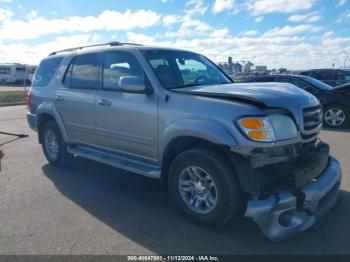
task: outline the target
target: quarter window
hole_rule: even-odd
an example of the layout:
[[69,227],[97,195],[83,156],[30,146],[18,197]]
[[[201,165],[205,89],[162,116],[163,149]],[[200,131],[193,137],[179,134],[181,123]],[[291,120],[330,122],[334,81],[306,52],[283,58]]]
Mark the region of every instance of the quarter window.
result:
[[52,78],[55,74],[62,60],[62,57],[57,57],[55,58],[50,58],[42,61],[39,66],[35,73],[33,81],[32,86],[45,86],[49,84]]
[[103,89],[118,90],[120,89],[119,82],[120,78],[124,76],[136,76],[140,78],[144,79],[144,73],[142,68],[136,58],[132,54],[124,52],[110,52],[105,54],[105,57],[103,69]]

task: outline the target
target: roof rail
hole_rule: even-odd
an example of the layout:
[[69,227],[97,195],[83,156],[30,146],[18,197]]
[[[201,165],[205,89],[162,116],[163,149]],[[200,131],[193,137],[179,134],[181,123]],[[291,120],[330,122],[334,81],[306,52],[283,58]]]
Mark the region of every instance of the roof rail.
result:
[[51,56],[55,55],[59,53],[68,52],[70,52],[83,49],[86,48],[96,47],[103,46],[119,46],[130,45],[137,46],[141,46],[143,45],[132,43],[126,43],[114,41],[114,42],[105,43],[103,44],[99,44],[83,46],[72,48],[62,50],[53,52],[48,55]]

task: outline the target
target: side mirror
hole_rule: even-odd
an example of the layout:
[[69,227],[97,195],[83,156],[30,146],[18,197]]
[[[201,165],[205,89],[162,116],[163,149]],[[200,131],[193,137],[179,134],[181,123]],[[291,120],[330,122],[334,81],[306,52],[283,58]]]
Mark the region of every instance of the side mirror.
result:
[[119,86],[122,91],[129,93],[146,93],[146,89],[145,82],[144,78],[143,78],[136,76],[124,76],[119,78]]

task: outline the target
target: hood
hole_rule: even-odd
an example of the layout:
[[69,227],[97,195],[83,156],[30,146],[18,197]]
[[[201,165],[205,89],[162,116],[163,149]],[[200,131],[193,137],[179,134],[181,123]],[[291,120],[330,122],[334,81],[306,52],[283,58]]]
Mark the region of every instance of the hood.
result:
[[187,88],[183,88],[172,90],[174,92],[217,98],[225,99],[244,102],[255,105],[262,108],[287,108],[285,109],[298,108],[300,109],[309,106],[318,105],[319,103],[318,99],[311,94],[293,85],[286,83],[280,83],[273,82],[269,83],[250,83],[228,84],[216,85],[200,86]]

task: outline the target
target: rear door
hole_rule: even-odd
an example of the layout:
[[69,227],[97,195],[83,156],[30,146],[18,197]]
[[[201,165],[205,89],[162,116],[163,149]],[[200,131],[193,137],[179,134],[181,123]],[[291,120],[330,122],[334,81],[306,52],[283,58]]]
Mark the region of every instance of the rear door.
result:
[[86,144],[94,145],[97,139],[95,132],[95,102],[96,90],[98,87],[100,70],[101,68],[101,53],[92,53],[90,54],[84,54],[76,56],[73,58],[67,70],[63,81],[63,85],[57,90],[55,100],[56,105],[63,119],[69,137],[72,142]]
[[137,93],[126,93],[121,90],[119,86],[119,81],[122,76],[136,76],[144,79],[146,85],[151,88],[143,69],[137,59],[132,53],[124,51],[113,51],[106,52],[102,72],[102,84],[101,88],[96,95],[96,124],[98,136],[98,145],[108,150],[114,150],[121,154],[124,154],[145,160],[155,161],[157,150],[156,140],[157,134],[157,93],[155,89],[153,94]]

